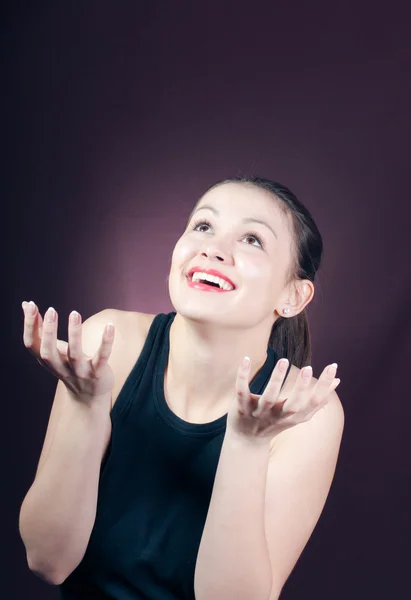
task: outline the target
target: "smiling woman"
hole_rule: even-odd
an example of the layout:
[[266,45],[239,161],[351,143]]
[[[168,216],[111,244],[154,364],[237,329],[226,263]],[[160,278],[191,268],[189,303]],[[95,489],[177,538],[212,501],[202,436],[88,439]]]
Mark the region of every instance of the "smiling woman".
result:
[[[230,243],[233,249],[233,236],[236,241],[235,269],[222,255],[214,260],[225,265],[219,269],[222,277],[228,277],[232,283],[247,270],[244,275],[242,291],[248,282],[252,285],[253,299],[253,314],[256,315],[256,295],[264,288],[263,300],[269,298],[274,307],[278,304],[284,308],[270,312],[271,328],[268,344],[279,356],[288,358],[291,363],[300,368],[311,362],[311,348],[308,322],[305,307],[311,300],[314,294],[314,280],[320,265],[323,247],[322,238],[310,213],[289,189],[277,182],[257,177],[235,177],[219,181],[211,186],[195,204],[186,223],[185,232],[178,242],[173,254],[172,267],[169,279],[170,295],[174,305],[178,302],[173,277],[181,253],[186,255],[199,253],[199,245],[214,245],[223,253]],[[204,270],[210,261],[203,260],[204,265],[196,263],[196,268]],[[253,230],[248,228],[252,222]]]
[[[310,214],[287,188],[277,182],[255,177],[226,179],[211,186],[197,202],[173,250],[168,285],[174,311],[155,315],[109,309],[89,318],[83,330],[80,316],[69,323],[69,343],[57,340],[57,313],[42,321],[40,313],[25,306],[25,344],[59,379],[36,478],[22,509],[21,529],[32,571],[59,587],[61,600],[79,600],[86,597],[122,600],[145,597],[155,600],[276,600],[316,525],[331,486],[343,427],[343,411],[336,392],[336,365],[324,370],[317,379],[301,367],[311,361],[309,332],[305,308],[314,296],[314,279],[321,260],[322,240]],[[101,327],[108,320],[114,324],[115,336],[107,329],[101,342]]]
[[[175,413],[186,417],[195,405],[208,407],[212,414],[224,414],[229,406],[229,419],[197,560],[195,586],[197,599],[234,597],[248,599],[276,598],[308,540],[323,507],[331,485],[343,429],[343,410],[335,390],[339,382],[333,371],[316,379],[309,370],[309,379],[301,379],[302,368],[311,362],[311,349],[306,307],[314,295],[314,280],[320,265],[323,247],[321,235],[310,213],[288,188],[275,181],[253,177],[225,179],[211,186],[195,205],[173,252],[169,283],[170,296],[177,313],[170,329],[170,349],[165,376],[167,398]],[[269,405],[287,410],[288,421],[266,420],[269,453],[250,460],[248,472],[246,458],[239,448],[231,446],[233,423],[239,422],[238,431],[247,429],[237,415],[247,413],[256,416],[262,409],[254,410],[263,397],[252,385],[265,365],[269,351],[274,353],[277,363],[282,357],[288,360],[288,366],[274,397],[268,398]],[[233,380],[244,355],[250,356],[252,368],[247,379],[252,392],[247,401],[231,403]],[[233,287],[219,289],[198,283],[186,286],[186,275],[193,272],[202,280],[211,272],[216,285],[228,280]],[[298,487],[306,474],[308,478],[318,468],[315,484],[309,479],[304,497]],[[287,470],[287,460],[291,465],[297,452],[300,468],[293,474]],[[291,535],[292,524],[300,520],[300,529]],[[305,408],[291,418],[297,402]],[[216,294],[203,295],[205,291],[219,291],[218,303]],[[310,420],[310,426],[294,426]],[[266,430],[257,422],[254,430]],[[327,410],[313,418],[328,403]]]
[[[259,232],[248,230],[247,235],[254,236],[262,249],[266,246],[265,236],[261,232],[265,229],[270,231],[274,240],[281,243],[273,225],[279,219],[287,229],[289,245],[288,268],[285,274],[284,283],[286,285],[293,281],[306,279],[313,282],[320,267],[323,250],[322,237],[311,214],[307,209],[288,188],[276,181],[259,177],[232,177],[232,178],[220,180],[208,188],[207,192],[199,199],[193,208],[187,221],[186,230],[197,211],[209,211],[218,219],[220,214],[216,206],[204,201],[205,196],[209,198],[211,191],[228,184],[238,184],[249,189],[247,212],[251,213],[254,208],[255,191],[265,194],[268,199],[279,210],[272,223],[268,222],[266,217],[267,211],[263,210],[263,218],[247,216],[240,220],[242,224],[257,223],[263,226]],[[311,363],[311,346],[307,314],[304,306],[294,310],[287,318],[283,318],[285,313],[280,314],[281,318],[276,319],[272,328],[269,344],[281,356],[287,357],[297,368]],[[192,224],[194,228],[203,223],[212,228],[211,223],[205,219],[200,219]]]

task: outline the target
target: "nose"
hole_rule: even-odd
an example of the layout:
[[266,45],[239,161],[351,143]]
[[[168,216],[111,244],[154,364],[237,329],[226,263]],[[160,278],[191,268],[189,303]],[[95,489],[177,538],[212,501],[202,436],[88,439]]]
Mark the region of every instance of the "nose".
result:
[[208,241],[204,249],[200,254],[212,261],[214,260],[223,262],[227,264],[233,264],[233,259],[232,254],[225,246],[221,241],[214,240],[212,241]]

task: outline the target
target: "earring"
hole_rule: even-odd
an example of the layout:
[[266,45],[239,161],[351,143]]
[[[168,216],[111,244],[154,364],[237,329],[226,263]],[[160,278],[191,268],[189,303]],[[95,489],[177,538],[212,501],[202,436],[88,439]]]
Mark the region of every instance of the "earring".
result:
[[285,308],[284,310],[283,308],[283,312],[286,314],[288,314],[290,310],[289,308]]

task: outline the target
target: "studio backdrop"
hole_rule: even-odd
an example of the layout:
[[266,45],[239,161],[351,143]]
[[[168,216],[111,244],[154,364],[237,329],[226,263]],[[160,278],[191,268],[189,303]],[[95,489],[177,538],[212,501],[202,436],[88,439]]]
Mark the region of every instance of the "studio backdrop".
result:
[[345,428],[334,480],[320,520],[283,590],[282,599],[350,600],[404,598],[407,592],[410,534],[410,396],[408,379],[411,343],[410,290],[410,160],[411,52],[407,3],[395,0],[381,7],[373,2],[220,2],[10,2],[2,23],[4,153],[3,230],[8,274],[3,287],[5,347],[2,446],[3,571],[0,582],[6,598],[56,599],[59,591],[30,572],[18,527],[19,509],[35,475],[57,382],[24,348],[22,300],[34,300],[43,315],[50,305],[59,312],[59,338],[67,340],[68,312],[78,310],[84,319],[106,307],[155,314],[172,311],[167,282],[172,250],[198,197],[216,180],[242,174],[271,178],[289,187],[313,215],[324,241],[323,261],[315,283],[315,297],[308,307],[315,377],[329,362],[338,361],[339,395],[345,411]]

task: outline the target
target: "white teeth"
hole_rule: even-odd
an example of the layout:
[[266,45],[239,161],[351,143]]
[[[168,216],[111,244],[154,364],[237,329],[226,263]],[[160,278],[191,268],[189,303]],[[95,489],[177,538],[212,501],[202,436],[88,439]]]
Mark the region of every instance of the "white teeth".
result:
[[192,281],[198,281],[205,280],[218,284],[220,288],[225,290],[228,291],[234,289],[233,286],[226,281],[218,277],[214,276],[201,272],[196,272],[191,276]]

